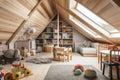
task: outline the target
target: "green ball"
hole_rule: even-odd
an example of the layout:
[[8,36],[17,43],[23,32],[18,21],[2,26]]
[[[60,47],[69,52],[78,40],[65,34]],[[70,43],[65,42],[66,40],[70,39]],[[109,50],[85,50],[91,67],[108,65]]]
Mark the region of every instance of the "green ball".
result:
[[74,71],[74,75],[81,75],[82,73],[83,72],[79,69],[77,69]]

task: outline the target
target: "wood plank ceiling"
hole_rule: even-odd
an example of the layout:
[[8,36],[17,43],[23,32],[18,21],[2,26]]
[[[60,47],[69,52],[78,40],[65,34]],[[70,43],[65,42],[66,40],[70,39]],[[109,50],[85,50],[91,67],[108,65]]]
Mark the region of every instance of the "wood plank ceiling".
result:
[[[93,41],[106,42],[115,44],[119,44],[120,42],[120,38],[110,38],[106,37],[103,33],[101,33],[98,31],[94,29],[87,23],[80,18],[71,11],[69,9],[69,1],[71,0],[53,0],[54,5],[58,8],[56,9],[60,11],[59,12],[62,18],[67,21],[67,22],[73,26],[81,33],[89,39]],[[82,4],[93,12],[97,15],[102,18],[113,26],[120,31],[120,7],[115,4],[112,0],[75,0]],[[90,28],[92,29],[100,35],[102,36],[101,40],[100,38],[98,39],[93,37],[84,31],[80,29],[80,28],[71,21],[69,19],[69,14],[73,16],[86,25]]]
[[[84,21],[71,11],[69,9],[69,1],[71,0],[0,0],[0,42],[4,42],[3,41],[9,44],[10,42],[15,41],[19,38],[29,24],[29,23],[36,28],[37,32],[31,37],[34,39],[40,34],[53,18],[56,16],[57,12],[59,12],[59,13],[62,18],[63,19],[70,24],[77,30],[84,35],[84,36],[93,41],[107,42],[110,43],[120,43],[120,38],[109,38],[105,36],[104,35],[104,34],[92,28],[89,24]],[[89,9],[102,18],[112,25],[120,31],[120,11],[120,7],[119,7],[111,0],[75,0],[82,4]],[[95,38],[81,29],[75,24],[71,21],[69,19],[69,14],[73,16],[86,25],[90,28],[92,29],[100,35],[103,37],[101,39]]]
[[54,7],[51,2],[53,1],[49,0],[0,0],[0,42],[1,42],[5,41],[4,42],[9,44],[11,41],[15,41],[20,37],[23,32],[29,25],[30,24],[34,27],[35,27],[37,31],[36,32],[32,37],[34,39],[40,34],[53,18],[55,17],[56,13],[55,9],[51,9]]

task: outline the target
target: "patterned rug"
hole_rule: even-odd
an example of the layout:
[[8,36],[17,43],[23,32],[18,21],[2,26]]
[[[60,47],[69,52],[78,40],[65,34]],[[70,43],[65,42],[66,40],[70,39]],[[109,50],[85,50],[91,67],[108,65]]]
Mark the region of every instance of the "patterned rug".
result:
[[32,59],[26,60],[26,62],[28,62],[38,64],[44,63],[47,64],[47,63],[51,63],[51,59],[47,58],[34,58]]
[[90,65],[85,65],[84,68],[85,69],[91,68],[95,70],[97,73],[97,78],[93,79],[88,79],[84,77],[84,72],[81,74],[83,75],[75,76],[73,72],[74,66],[75,65],[51,65],[51,67],[49,69],[47,74],[46,75],[44,80],[108,80],[108,78],[107,78],[104,76],[103,76],[101,72],[92,66]]

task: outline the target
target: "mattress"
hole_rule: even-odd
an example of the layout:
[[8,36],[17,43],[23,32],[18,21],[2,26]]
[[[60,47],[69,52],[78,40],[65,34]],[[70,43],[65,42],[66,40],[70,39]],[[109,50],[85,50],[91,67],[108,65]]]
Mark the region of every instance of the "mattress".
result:
[[95,48],[80,48],[80,53],[86,54],[84,53],[88,54],[92,54],[90,53],[94,54],[97,54],[97,52]]

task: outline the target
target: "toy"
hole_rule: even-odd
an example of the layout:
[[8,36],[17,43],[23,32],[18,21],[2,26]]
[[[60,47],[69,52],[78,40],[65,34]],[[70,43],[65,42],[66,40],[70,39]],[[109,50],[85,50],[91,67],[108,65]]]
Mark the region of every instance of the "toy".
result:
[[4,74],[1,70],[0,76],[0,80],[4,77]]
[[5,80],[13,80],[13,77],[11,76],[13,76],[11,72],[9,72],[5,74],[4,79]]
[[79,69],[77,69],[74,71],[74,75],[81,75],[82,73],[83,72]]
[[83,72],[84,71],[84,67],[82,65],[78,64],[79,65],[75,65],[73,72],[74,71],[77,69],[79,69]]
[[11,72],[6,73],[4,77],[4,80],[18,80],[27,76],[28,76],[32,75],[32,71],[24,66],[24,64],[20,63],[16,64],[12,64]]
[[97,76],[96,71],[92,69],[86,69],[84,75],[86,78],[96,78]]
[[15,73],[14,72],[13,77],[15,79],[19,79],[21,76],[21,72],[19,71]]
[[27,68],[26,68],[24,74],[26,75],[28,75],[32,72]]

